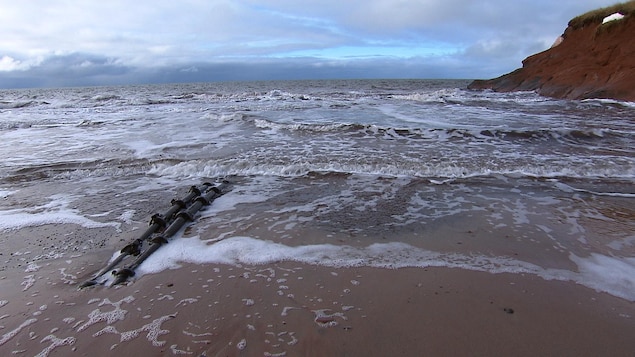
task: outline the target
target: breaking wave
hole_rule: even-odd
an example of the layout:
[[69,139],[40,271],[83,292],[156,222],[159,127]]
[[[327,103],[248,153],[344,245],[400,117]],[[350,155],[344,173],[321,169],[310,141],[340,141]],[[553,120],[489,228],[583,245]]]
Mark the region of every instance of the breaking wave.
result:
[[424,128],[388,127],[371,124],[325,123],[280,123],[261,118],[253,118],[253,125],[261,129],[303,132],[336,132],[370,134],[382,136],[402,137],[412,139],[442,139],[459,138],[470,139],[474,138],[481,139],[522,140],[569,140],[581,141],[601,139],[609,140],[614,139],[624,139],[631,140],[635,139],[635,132],[622,131],[606,128],[575,129],[571,128],[548,128],[544,129],[536,128],[515,129],[499,128]]

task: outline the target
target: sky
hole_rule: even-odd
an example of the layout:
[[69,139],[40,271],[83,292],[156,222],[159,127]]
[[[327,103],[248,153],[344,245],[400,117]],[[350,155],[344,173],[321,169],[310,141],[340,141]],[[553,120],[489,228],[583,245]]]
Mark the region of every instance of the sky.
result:
[[522,66],[521,61],[529,55],[548,49],[573,17],[594,9],[615,4],[615,0],[275,0],[0,0],[0,88],[48,87],[246,80],[370,78],[446,78],[467,79],[496,77]]

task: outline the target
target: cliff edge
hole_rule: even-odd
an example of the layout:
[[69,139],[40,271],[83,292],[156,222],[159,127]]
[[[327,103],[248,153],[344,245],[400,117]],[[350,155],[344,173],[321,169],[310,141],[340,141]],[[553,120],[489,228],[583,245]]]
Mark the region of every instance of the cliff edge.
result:
[[523,67],[497,78],[488,80],[476,80],[469,84],[468,89],[490,89],[503,92],[514,91],[535,91],[541,95],[559,98],[574,99],[607,98],[635,102],[635,0],[596,10],[577,17],[570,21],[563,35],[559,37],[550,49],[533,55],[523,60]]

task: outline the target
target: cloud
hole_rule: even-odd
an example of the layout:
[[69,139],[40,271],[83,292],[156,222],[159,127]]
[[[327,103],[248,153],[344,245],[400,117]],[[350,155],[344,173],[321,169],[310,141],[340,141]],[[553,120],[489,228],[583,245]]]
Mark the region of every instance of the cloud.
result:
[[28,70],[30,66],[30,65],[27,64],[13,58],[5,55],[1,58],[0,59],[0,72],[5,71],[19,71]]
[[520,66],[522,59],[549,46],[564,30],[569,19],[586,11],[613,4],[613,0],[536,0],[532,1],[406,0],[186,0],[177,2],[164,0],[55,1],[32,0],[4,2],[0,16],[0,86],[100,84],[190,80],[267,79],[277,76],[350,78],[353,74],[365,78],[382,74],[386,76],[438,76],[480,78],[496,76]]
[[33,65],[29,65],[18,71],[14,70],[10,71],[0,72],[0,81],[8,87],[12,88],[38,86],[77,86],[95,84],[123,84],[132,78],[128,76],[135,73],[134,68],[121,64],[115,59],[97,55],[82,53],[53,54]]

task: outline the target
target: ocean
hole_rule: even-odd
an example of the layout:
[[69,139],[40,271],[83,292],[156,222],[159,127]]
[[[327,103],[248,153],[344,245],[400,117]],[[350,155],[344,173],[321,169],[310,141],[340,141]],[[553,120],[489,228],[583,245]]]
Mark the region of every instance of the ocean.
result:
[[[289,260],[337,266],[423,267],[444,266],[483,271],[529,273],[548,279],[568,280],[633,301],[635,289],[635,103],[606,100],[573,101],[544,98],[530,92],[499,93],[466,90],[466,80],[359,80],[291,81],[174,84],[138,86],[0,90],[0,226],[3,246],[20,253],[21,263],[81,254],[111,254],[137,234],[135,225],[169,206],[169,200],[185,193],[188,186],[228,179],[234,188],[192,223],[189,234],[196,239],[175,239],[139,269],[143,272],[157,272],[180,261],[244,263]],[[11,241],[18,231],[67,223],[85,228],[84,237],[39,238],[41,249]],[[91,230],[110,230],[111,240],[91,240]],[[16,265],[16,257],[5,249],[4,269]],[[180,254],[172,252],[179,243]]]

